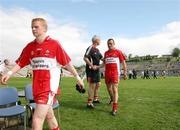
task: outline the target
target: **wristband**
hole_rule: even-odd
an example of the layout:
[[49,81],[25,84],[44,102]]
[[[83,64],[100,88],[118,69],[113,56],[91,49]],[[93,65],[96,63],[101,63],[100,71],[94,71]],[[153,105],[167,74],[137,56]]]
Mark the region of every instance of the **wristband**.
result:
[[77,80],[81,80],[81,79],[78,74],[76,77]]
[[8,71],[7,73],[10,77],[13,73],[12,71]]

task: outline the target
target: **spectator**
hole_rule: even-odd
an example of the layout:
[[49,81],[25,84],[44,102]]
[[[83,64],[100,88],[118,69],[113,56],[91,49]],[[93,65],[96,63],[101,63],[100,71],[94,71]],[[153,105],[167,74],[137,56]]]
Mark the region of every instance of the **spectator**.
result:
[[132,70],[129,70],[128,74],[129,72],[129,79],[131,79],[133,75],[133,74]]
[[133,79],[136,79],[137,77],[137,73],[135,69],[134,68],[132,72],[133,74]]

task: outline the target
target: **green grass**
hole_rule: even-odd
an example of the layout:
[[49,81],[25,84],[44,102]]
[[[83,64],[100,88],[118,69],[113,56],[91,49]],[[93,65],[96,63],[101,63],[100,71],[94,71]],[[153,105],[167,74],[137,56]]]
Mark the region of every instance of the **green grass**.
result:
[[[110,115],[111,106],[107,104],[109,99],[104,81],[103,79],[99,94],[102,103],[97,105],[94,110],[90,110],[86,108],[87,97],[87,93],[83,95],[75,91],[75,80],[71,78],[63,78],[61,84],[61,95],[59,99],[61,103],[60,117],[61,121],[61,130],[179,130],[180,128],[180,78],[174,77],[162,79],[156,79],[144,80],[142,79],[121,81],[119,88],[119,103],[118,116],[114,117]],[[9,86],[14,86],[18,88],[18,90],[22,89],[26,84],[31,82],[31,79],[19,78],[12,78],[9,82]],[[87,83],[86,88],[87,90]]]

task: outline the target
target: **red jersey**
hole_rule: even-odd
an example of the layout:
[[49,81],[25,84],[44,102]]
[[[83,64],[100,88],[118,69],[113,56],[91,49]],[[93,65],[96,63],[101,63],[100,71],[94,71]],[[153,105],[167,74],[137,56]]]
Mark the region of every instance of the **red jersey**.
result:
[[33,93],[34,97],[36,97],[42,95],[43,93],[54,92],[52,93],[57,93],[58,88],[59,84],[60,74],[60,69],[57,65],[57,63],[58,63],[64,66],[64,65],[68,64],[71,60],[65,51],[57,40],[52,39],[48,36],[47,36],[43,43],[40,44],[36,42],[36,40],[33,41],[28,44],[23,50],[20,56],[16,62],[21,68],[25,66],[30,64],[32,68],[33,72]]
[[105,73],[112,71],[117,74],[119,75],[120,73],[120,62],[125,60],[125,57],[121,51],[117,49],[112,49],[114,50],[109,50],[105,52],[104,56],[105,64]]

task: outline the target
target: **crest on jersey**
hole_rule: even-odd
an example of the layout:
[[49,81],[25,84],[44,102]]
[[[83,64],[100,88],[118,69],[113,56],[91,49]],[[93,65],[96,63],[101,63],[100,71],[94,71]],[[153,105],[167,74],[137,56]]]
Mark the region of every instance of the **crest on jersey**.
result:
[[45,53],[45,55],[49,55],[50,51],[48,50],[46,50]]
[[31,55],[34,55],[34,51],[31,51]]

